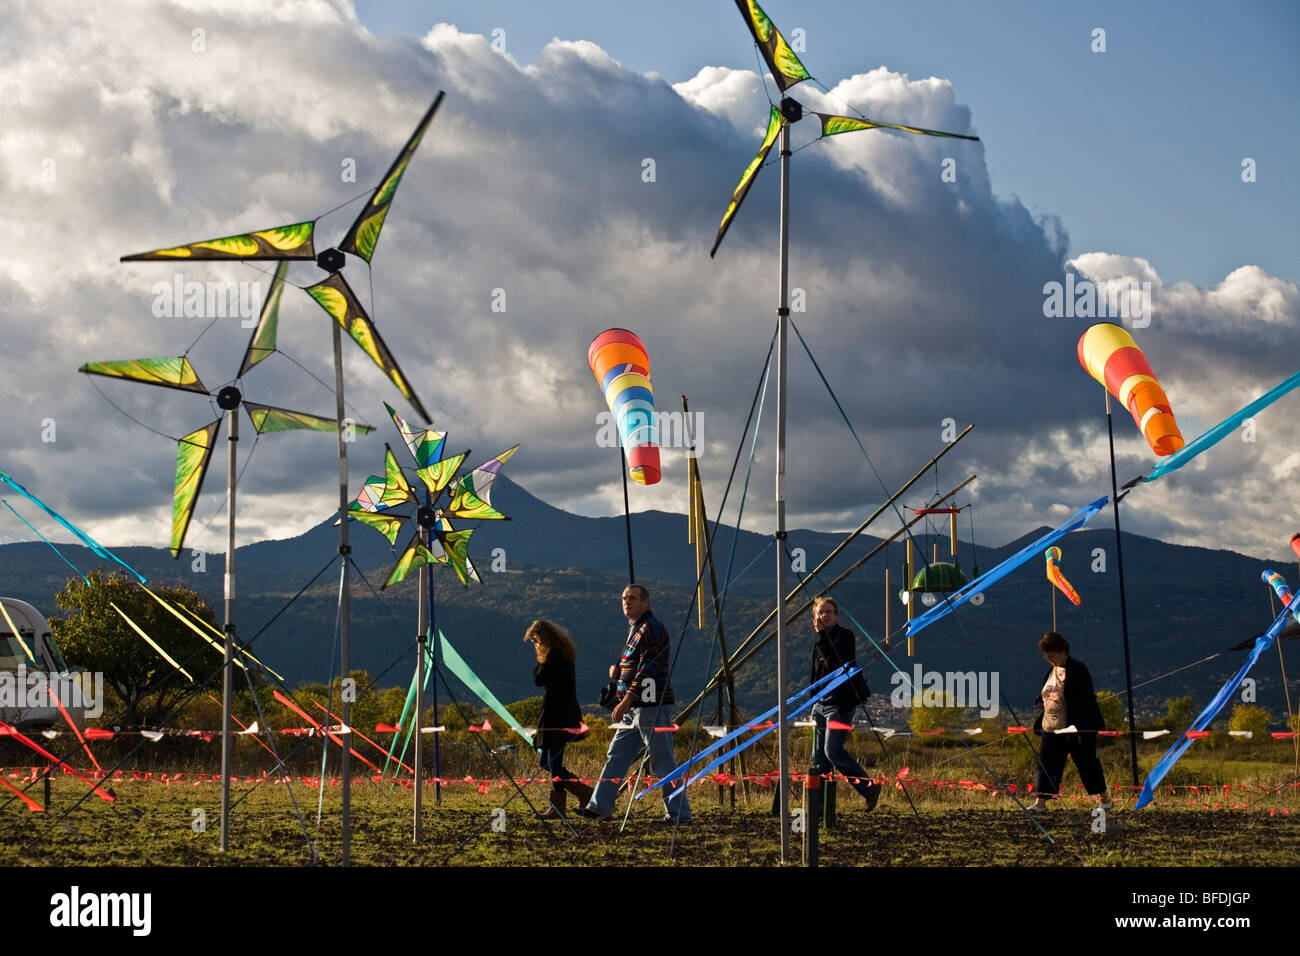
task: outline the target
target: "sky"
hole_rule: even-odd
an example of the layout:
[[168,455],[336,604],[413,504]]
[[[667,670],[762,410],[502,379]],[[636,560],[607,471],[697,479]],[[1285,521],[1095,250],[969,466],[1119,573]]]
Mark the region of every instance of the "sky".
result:
[[[264,263],[119,263],[120,255],[321,217],[317,249],[337,243],[439,89],[447,96],[401,184],[370,267],[354,259],[345,270],[439,428],[476,463],[520,441],[506,473],[543,500],[581,514],[618,514],[622,496],[616,453],[599,443],[603,399],[585,362],[588,342],[611,325],[635,329],[649,348],[658,407],[672,412],[685,393],[699,418],[702,471],[711,508],[721,498],[775,325],[778,169],[763,169],[715,259],[707,253],[736,181],[757,150],[774,90],[734,4],[267,2],[54,2],[14,4],[0,43],[0,220],[14,241],[0,265],[4,470],[108,545],[167,543],[177,438],[218,417],[204,397],[76,374],[85,361],[185,354],[210,388],[232,381],[250,331],[238,319],[172,315],[160,289],[187,282],[267,283]],[[958,503],[971,503],[978,544],[1000,545],[1110,492],[1103,391],[1079,366],[1075,342],[1094,319],[1048,314],[1046,288],[1071,276],[1149,287],[1149,314],[1125,321],[1155,368],[1188,440],[1296,370],[1300,124],[1294,104],[1300,17],[1293,3],[1090,5],[1080,11],[1028,3],[770,3],[765,8],[819,82],[791,91],[806,107],[980,136],[978,143],[871,130],[815,143],[815,119],[793,127],[790,282],[798,297],[792,317],[854,428],[850,432],[795,336],[789,361],[788,524],[825,530],[852,528],[969,422],[976,428],[904,501],[913,506],[977,473]],[[1293,393],[1190,466],[1127,497],[1124,527],[1169,541],[1281,559],[1300,520],[1294,488],[1300,469],[1300,393]],[[253,435],[245,418],[240,443],[239,542],[291,536],[321,522],[337,504],[335,441],[317,433]],[[329,319],[304,293],[286,290],[280,348],[240,383],[248,399],[332,416]],[[381,430],[351,447],[350,490],[383,468],[383,442],[398,440],[381,403],[418,417],[358,349],[345,341],[349,412]],[[766,394],[743,523],[753,531],[773,528],[775,385]],[[224,459],[217,454],[187,544],[222,551]],[[686,510],[683,450],[664,448],[664,481],[632,490],[632,509]],[[1149,471],[1155,460],[1124,408],[1114,418],[1120,482]],[[324,277],[312,264],[295,264],[288,279],[302,287]],[[13,520],[0,524],[0,542],[32,537]]]

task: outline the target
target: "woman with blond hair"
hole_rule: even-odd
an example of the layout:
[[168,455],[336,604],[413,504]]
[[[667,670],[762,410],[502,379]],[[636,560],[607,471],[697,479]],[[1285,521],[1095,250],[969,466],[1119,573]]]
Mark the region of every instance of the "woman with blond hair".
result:
[[523,639],[534,644],[537,663],[534,670],[534,683],[544,689],[542,709],[533,745],[539,750],[540,763],[546,770],[552,782],[550,798],[551,806],[540,815],[544,819],[559,819],[565,815],[566,792],[575,795],[581,807],[591,798],[592,788],[585,785],[563,766],[563,750],[570,741],[579,737],[583,717],[577,699],[575,667],[577,649],[566,629],[546,620],[532,622]]

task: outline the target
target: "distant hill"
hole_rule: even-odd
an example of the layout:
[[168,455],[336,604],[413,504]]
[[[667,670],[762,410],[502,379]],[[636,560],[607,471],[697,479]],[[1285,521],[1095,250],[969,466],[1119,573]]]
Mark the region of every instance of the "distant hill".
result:
[[[453,644],[504,701],[533,696],[530,653],[520,638],[531,620],[545,616],[570,628],[580,648],[579,689],[584,701],[592,703],[627,630],[617,599],[627,576],[623,517],[589,518],[563,512],[503,477],[493,486],[494,503],[514,520],[483,522],[471,541],[471,555],[485,583],[465,590],[447,568],[435,570],[436,620]],[[1163,713],[1166,698],[1191,693],[1199,708],[1238,666],[1245,652],[1233,652],[1160,678],[1261,632],[1270,621],[1268,595],[1258,576],[1266,562],[1232,552],[1184,547],[1126,533],[1123,543],[1134,683],[1154,682],[1136,691],[1139,711]],[[297,538],[248,544],[237,551],[239,632],[291,682],[328,679],[336,659],[337,533],[332,516]],[[891,655],[902,670],[996,671],[1004,698],[1024,721],[1046,666],[1036,650],[1036,639],[1051,626],[1051,593],[1040,559],[1035,559],[990,589],[983,607],[966,607],[918,636],[914,659],[900,649]],[[652,590],[655,609],[682,648],[673,679],[679,701],[693,698],[718,660],[713,630],[701,634],[685,616],[695,578],[693,548],[686,544],[686,518],[677,514],[646,512],[632,517],[638,579]],[[1057,595],[1058,625],[1101,689],[1123,689],[1123,664],[1113,530],[1098,516],[1094,529],[1077,532],[1063,540],[1063,570],[1084,599],[1078,609]],[[352,663],[374,675],[382,686],[407,685],[414,664],[415,579],[386,592],[377,591],[395,559],[385,540],[366,527],[352,525],[353,558],[365,578],[354,576],[352,607]],[[727,645],[734,649],[772,607],[775,559],[768,536],[742,531],[737,539],[724,528],[713,545],[720,589],[733,568],[724,614]],[[29,601],[50,616],[71,569],[43,543],[0,544],[0,593]],[[842,608],[879,640],[884,631],[884,567],[892,568],[891,626],[898,629],[905,612],[897,598],[904,550],[896,542],[835,590]],[[184,581],[220,609],[224,558],[207,554],[205,570],[195,571],[189,558],[173,562],[165,548],[114,549],[149,579]],[[741,701],[758,710],[775,695],[775,654],[771,645],[738,674]],[[973,558],[984,571],[1037,538],[1045,527],[999,547],[959,545],[959,562],[969,574]],[[888,712],[892,669],[882,660],[868,669],[877,721],[899,726],[907,716]],[[1285,708],[1274,652],[1255,669],[1258,703],[1279,712]],[[840,542],[842,535],[795,530],[788,536],[791,549],[803,548],[808,571]],[[791,671],[797,680],[807,671],[811,626],[806,615],[789,628]],[[826,582],[881,542],[864,533],[819,578]],[[59,546],[82,569],[102,565],[81,547]],[[316,580],[267,628],[266,624],[318,573]],[[1300,672],[1296,648],[1286,645],[1287,663]],[[935,540],[923,535],[916,540],[930,555]],[[883,532],[896,526],[890,517],[871,529]],[[940,559],[946,559],[947,537],[939,538]],[[860,656],[869,643],[859,635]]]

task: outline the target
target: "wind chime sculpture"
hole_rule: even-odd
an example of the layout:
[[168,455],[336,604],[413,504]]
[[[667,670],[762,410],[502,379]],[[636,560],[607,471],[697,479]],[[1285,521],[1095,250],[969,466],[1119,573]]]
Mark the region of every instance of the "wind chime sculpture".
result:
[[[348,516],[380,532],[395,549],[403,526],[413,518],[415,532],[381,589],[395,585],[422,566],[426,571],[418,577],[417,656],[413,726],[415,734],[413,840],[420,840],[423,771],[421,733],[426,662],[433,667],[435,713],[438,646],[432,575],[433,564],[450,564],[463,586],[482,581],[469,558],[468,544],[475,528],[454,530],[449,518],[473,520],[509,519],[491,504],[491,487],[502,468],[518,449],[518,443],[458,478],[456,474],[469,451],[443,458],[447,433],[411,427],[391,406],[385,405],[415,462],[416,475],[426,488],[423,505],[387,443],[384,476],[370,476],[349,508]],[[439,777],[437,739],[435,735],[435,778]],[[447,503],[440,505],[444,491],[447,495]]]
[[[430,417],[369,315],[342,273],[350,254],[369,266],[394,195],[408,166],[445,95],[440,91],[338,246],[316,253],[313,240],[317,219],[257,231],[191,243],[123,257],[122,261],[170,262],[216,260],[293,262],[313,260],[328,276],[304,289],[333,319],[333,345],[339,473],[339,516],[346,516],[349,502],[347,452],[350,435],[346,432],[341,329],[382,369],[392,383],[426,421]],[[340,524],[340,672],[346,676],[350,670],[350,551],[347,521]],[[345,747],[342,754],[341,852],[343,865],[350,864],[351,753]],[[228,706],[223,714],[223,739],[229,741],[231,729]],[[342,723],[348,726],[351,702],[345,697],[342,703]],[[233,639],[233,613],[228,605],[227,640]],[[226,814],[223,800],[222,847],[226,847]],[[259,350],[268,345],[254,334]],[[274,348],[274,329],[269,332],[271,352]],[[233,538],[226,560],[233,560]],[[227,399],[238,407],[239,400],[229,395]]]
[[[782,96],[780,104],[771,106],[766,130],[756,157],[744,171],[718,229],[710,254],[714,256],[771,149],[780,139],[781,192],[778,315],[777,429],[778,433],[776,462],[777,560],[776,589],[779,612],[785,592],[785,456],[788,295],[789,172],[790,127],[804,118],[805,108],[786,91],[812,77],[777,28],[754,0],[735,0]],[[785,613],[777,613],[778,755],[780,779],[781,861],[790,861],[787,733],[785,698],[786,680]],[[978,137],[856,117],[806,111],[819,118],[821,138],[855,131],[883,128],[924,135],[978,141]]]

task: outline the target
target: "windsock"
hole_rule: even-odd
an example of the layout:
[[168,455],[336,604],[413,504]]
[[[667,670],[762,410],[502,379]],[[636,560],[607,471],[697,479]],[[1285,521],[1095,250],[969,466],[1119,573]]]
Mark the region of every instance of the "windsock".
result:
[[648,353],[640,339],[632,332],[617,328],[604,331],[591,342],[588,353],[589,365],[606,398],[607,404],[617,423],[632,479],[646,486],[660,481],[660,457]]
[[1100,323],[1089,328],[1080,339],[1078,345],[1078,358],[1085,370],[1128,408],[1147,442],[1157,456],[1168,456],[1180,450],[1184,442],[1166,395],[1145,357],[1128,332],[1123,327],[1109,323]]
[[1265,583],[1271,586],[1284,606],[1289,606],[1292,600],[1293,595],[1283,577],[1277,572],[1270,569],[1261,572],[1261,577]]
[[1052,546],[1044,552],[1046,563],[1046,572],[1048,580],[1054,585],[1076,606],[1081,605],[1081,599],[1077,593],[1060,570],[1058,563],[1063,555],[1059,547]]
[[1269,584],[1274,590],[1284,607],[1290,608],[1295,621],[1300,622],[1300,602],[1293,602],[1293,595],[1285,580],[1278,572],[1268,569],[1260,573],[1261,577],[1265,583]]
[[1300,560],[1300,531],[1291,537],[1290,541],[1290,545],[1293,551]]

